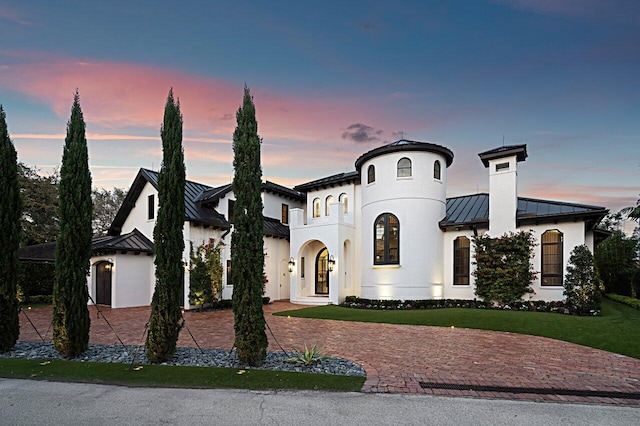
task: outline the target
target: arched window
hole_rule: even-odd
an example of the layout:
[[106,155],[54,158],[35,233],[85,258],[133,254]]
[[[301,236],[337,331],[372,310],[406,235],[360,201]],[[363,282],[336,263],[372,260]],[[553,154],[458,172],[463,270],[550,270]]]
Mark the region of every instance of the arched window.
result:
[[326,198],[325,203],[325,216],[330,216],[330,206],[333,202],[334,204],[334,197],[331,195],[330,195]]
[[396,216],[390,213],[384,213],[377,217],[374,226],[374,264],[378,265],[389,264],[399,264],[399,222]]
[[329,258],[328,249],[325,247],[320,251],[316,257],[316,261],[315,268],[316,272],[315,283],[315,294],[322,295],[329,295],[329,279],[330,273],[328,266],[328,262]]
[[313,217],[315,218],[320,217],[321,213],[321,205],[320,200],[319,198],[315,198],[313,201]]
[[410,159],[405,157],[400,159],[397,164],[397,177],[411,177],[412,175],[412,166],[411,161]]
[[541,267],[541,284],[544,286],[561,286],[563,283],[563,234],[557,230],[548,230],[541,235],[541,250],[542,254]]
[[454,278],[453,285],[469,285],[470,259],[470,240],[466,237],[461,236],[454,240]]
[[369,184],[374,183],[376,179],[375,174],[375,167],[374,165],[370,165],[368,166],[367,177],[367,183]]
[[343,213],[346,214],[348,213],[348,197],[346,193],[342,193],[339,197],[339,201],[342,205],[343,203]]
[[434,179],[440,180],[441,178],[441,164],[439,160],[436,160],[434,163],[434,174],[433,172]]

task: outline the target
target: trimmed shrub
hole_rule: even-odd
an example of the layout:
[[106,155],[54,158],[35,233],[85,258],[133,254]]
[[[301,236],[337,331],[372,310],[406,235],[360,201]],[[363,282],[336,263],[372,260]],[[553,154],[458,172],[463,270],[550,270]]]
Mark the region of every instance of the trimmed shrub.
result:
[[605,294],[605,296],[610,299],[627,305],[633,308],[640,310],[640,299],[637,299],[626,296],[619,295],[614,293],[609,293]]
[[564,293],[568,309],[573,313],[579,315],[595,315],[599,314],[601,307],[600,303],[601,297],[601,282],[595,270],[593,256],[587,246],[583,244],[575,247],[571,253],[564,282]]
[[18,280],[18,299],[20,303],[48,303],[46,302],[35,302],[33,298],[49,298],[49,303],[52,297],[55,278],[55,264],[47,262],[38,262],[20,261]]

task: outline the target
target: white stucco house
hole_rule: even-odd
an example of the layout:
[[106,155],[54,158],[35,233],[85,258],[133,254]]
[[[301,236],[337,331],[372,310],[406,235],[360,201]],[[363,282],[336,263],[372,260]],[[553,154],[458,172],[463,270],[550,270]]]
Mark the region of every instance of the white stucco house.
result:
[[[538,244],[531,264],[539,273],[530,298],[536,300],[563,300],[562,282],[571,250],[583,243],[592,249],[598,236],[597,224],[609,212],[603,207],[519,197],[517,184],[518,168],[527,158],[526,145],[505,146],[478,154],[489,175],[489,192],[453,198],[446,198],[447,173],[455,155],[447,148],[433,143],[400,140],[364,153],[355,162],[355,170],[311,181],[291,189],[267,181],[263,184],[265,269],[268,279],[265,295],[274,300],[290,299],[293,303],[316,304],[339,304],[348,294],[374,299],[474,299],[473,256],[472,236],[486,233],[493,237],[521,230],[532,230]],[[157,207],[157,173],[141,168],[99,251],[95,249],[87,285],[96,302],[118,307],[149,305],[155,283],[152,239]],[[215,188],[188,180],[185,190],[186,215],[184,229],[185,261],[189,259],[189,241],[197,245],[212,237],[228,243],[223,252],[223,264],[227,265],[227,273],[223,278],[223,298],[231,298],[233,284],[230,280],[230,234],[233,224],[233,193],[230,184]],[[188,274],[185,270],[184,303],[188,309]]]

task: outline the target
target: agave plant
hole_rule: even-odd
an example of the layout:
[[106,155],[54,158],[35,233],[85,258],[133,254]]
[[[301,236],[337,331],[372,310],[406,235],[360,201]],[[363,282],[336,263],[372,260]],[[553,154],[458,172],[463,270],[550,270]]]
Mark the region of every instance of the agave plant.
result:
[[317,344],[314,344],[310,349],[305,343],[303,352],[296,352],[292,358],[289,358],[289,361],[299,363],[308,366],[312,365],[320,361],[326,357],[321,354],[317,347]]

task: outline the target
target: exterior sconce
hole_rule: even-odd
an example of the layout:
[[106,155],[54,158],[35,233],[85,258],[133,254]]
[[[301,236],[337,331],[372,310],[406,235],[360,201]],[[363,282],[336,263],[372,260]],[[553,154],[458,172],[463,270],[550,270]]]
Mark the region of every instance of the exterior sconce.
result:
[[111,259],[108,259],[108,260],[105,266],[105,271],[110,272],[112,269],[113,264]]
[[289,260],[288,264],[288,268],[289,272],[293,272],[294,267],[295,265],[295,261],[293,257],[292,256]]
[[330,255],[328,261],[328,271],[331,272],[333,271],[335,263],[335,260],[333,255]]

